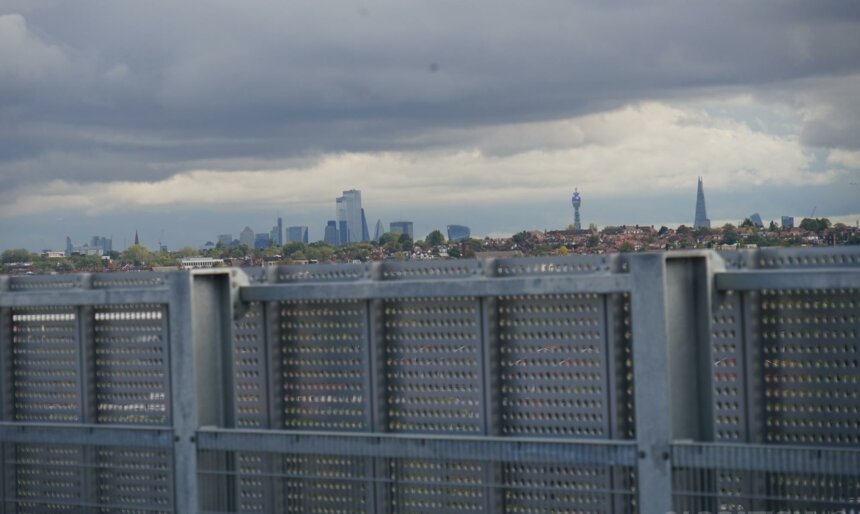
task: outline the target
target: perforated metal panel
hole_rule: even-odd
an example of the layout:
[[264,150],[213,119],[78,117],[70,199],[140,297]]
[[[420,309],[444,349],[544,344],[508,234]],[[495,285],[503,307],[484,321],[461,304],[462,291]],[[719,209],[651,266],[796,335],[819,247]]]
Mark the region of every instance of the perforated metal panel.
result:
[[289,455],[284,458],[283,467],[283,474],[287,477],[282,484],[284,491],[284,508],[278,511],[289,513],[347,514],[368,512],[368,507],[372,490],[369,482],[362,481],[367,478],[367,462],[364,458],[306,455]]
[[5,452],[12,457],[14,482],[6,499],[10,507],[19,514],[45,514],[57,512],[77,512],[80,504],[86,500],[85,477],[83,471],[84,451],[81,447],[54,445],[19,445],[10,445]]
[[79,330],[77,309],[68,307],[36,307],[12,310],[12,387],[14,400],[11,416],[15,421],[40,422],[81,422],[82,400],[80,394],[80,351],[78,343]]
[[[11,366],[7,369],[11,377],[12,403],[7,406],[7,415],[13,420],[23,422],[52,422],[69,423],[82,421],[81,374],[81,357],[78,343],[80,319],[78,309],[67,307],[14,308],[11,315]],[[16,465],[7,469],[12,483],[8,492],[14,498],[18,500],[17,507],[20,513],[39,513],[72,510],[67,504],[80,502],[83,497],[83,478],[78,467],[84,462],[84,450],[79,447],[68,447],[56,445],[11,445],[6,449],[7,455]]]
[[[673,492],[676,508],[686,504],[693,512],[812,512],[817,513],[854,512],[858,503],[857,492],[859,486],[860,452],[856,449],[801,448],[783,445],[718,445],[683,443],[673,447]],[[730,479],[762,485],[761,489],[753,490],[738,487],[727,491],[714,484],[723,484]]]
[[623,263],[617,260],[617,256],[595,255],[583,255],[572,257],[515,258],[501,259],[495,259],[495,275],[502,277],[510,276],[551,275],[589,274],[612,271],[622,269]]
[[95,393],[97,422],[112,424],[151,424],[164,425],[170,423],[168,349],[167,342],[167,308],[163,305],[124,305],[120,306],[99,306],[94,309],[93,339],[95,358]]
[[[714,440],[732,443],[749,441],[752,437],[748,423],[748,396],[751,385],[748,380],[748,354],[752,349],[743,347],[752,334],[745,325],[745,318],[750,317],[756,293],[741,293],[729,291],[718,294],[712,310],[711,329],[711,351],[714,410]],[[748,500],[756,483],[748,472],[736,470],[723,470],[714,473],[709,477],[720,494],[715,500],[719,510],[737,511],[750,509],[752,505]],[[711,505],[686,505],[688,509],[706,510]]]
[[369,428],[370,414],[368,409],[367,374],[369,370],[367,340],[367,313],[366,302],[345,300],[340,302],[290,302],[281,304],[280,319],[284,424],[285,428],[342,431],[364,431]]
[[286,283],[317,282],[347,282],[370,278],[370,268],[369,264],[318,264],[311,266],[296,265],[290,266],[281,266],[277,268],[277,282]]
[[604,299],[597,294],[565,295],[502,297],[499,301],[499,320],[502,422],[500,433],[510,435],[562,436],[604,438],[609,436],[609,378],[607,374]]
[[860,290],[763,291],[761,295],[761,332],[764,378],[764,431],[766,442],[786,444],[810,444],[856,446],[860,445],[860,332]]
[[246,428],[269,428],[269,412],[267,360],[266,341],[262,304],[256,302],[248,304],[242,316],[233,322],[234,412],[236,426]]
[[505,513],[549,513],[562,512],[605,513],[614,512],[613,507],[612,489],[609,485],[610,468],[606,466],[575,466],[536,464],[509,464],[505,466]]
[[388,429],[395,432],[454,433],[482,433],[482,416],[480,344],[481,339],[478,303],[476,298],[436,298],[386,301],[384,308],[385,365]]
[[[609,390],[612,378],[608,374],[608,343],[605,324],[604,297],[592,294],[553,295],[503,297],[499,299],[500,374],[501,384],[501,434],[506,435],[553,437],[609,438],[610,430]],[[611,507],[610,497],[605,493],[611,489],[610,468],[599,466],[568,466],[533,464],[506,465],[504,482],[512,487],[506,493],[505,504],[507,512],[549,512],[568,509],[583,512],[607,512]]]
[[713,364],[713,382],[715,437],[717,441],[734,442],[746,441],[748,437],[746,415],[746,385],[744,359],[744,336],[743,313],[741,303],[741,294],[734,292],[719,293],[712,312],[711,357]]
[[105,506],[98,511],[106,513],[120,512],[126,514],[167,514],[173,511],[173,480],[172,453],[168,450],[163,449],[104,447],[96,449],[95,454],[97,477],[97,490],[96,495],[99,505]]
[[[234,408],[233,414],[236,426],[242,428],[270,428],[270,412],[269,385],[270,375],[267,369],[267,344],[263,305],[255,302],[247,305],[241,317],[233,322]],[[273,467],[272,458],[243,452],[237,452],[235,466],[238,474],[235,483],[237,512],[265,512],[270,504],[274,491],[271,478],[263,475],[272,473]]]
[[[480,316],[477,298],[437,298],[433,299],[409,299],[384,302],[384,357],[387,429],[393,432],[449,433],[481,434],[483,430]],[[481,509],[483,492],[476,486],[487,471],[482,465],[463,461],[437,462],[431,463],[421,460],[402,460],[389,463],[392,480],[391,497],[395,512],[463,512]]]
[[429,512],[484,512],[486,490],[483,485],[483,478],[486,472],[483,464],[466,461],[416,460],[399,459],[392,461],[390,466],[392,483],[391,490],[392,511],[401,514],[413,514]]
[[[856,447],[860,442],[860,392],[860,371],[858,367],[860,320],[860,291],[849,289],[797,289],[783,290],[719,291],[713,305],[711,342],[713,377],[715,440],[727,442],[759,442],[782,445],[804,445]],[[754,472],[728,468],[710,472],[716,509],[774,510],[784,507],[788,498],[792,508],[821,509],[826,499],[846,496],[845,490],[860,485],[844,477],[798,473]],[[729,266],[737,269],[768,270],[844,269],[860,265],[860,257],[852,249],[763,249],[757,252],[730,255]]]
[[630,295],[627,293],[607,295],[607,337],[612,353],[609,370],[609,380],[614,380],[615,391],[610,396],[610,412],[611,437],[615,439],[635,439],[636,435],[633,368],[634,368],[632,345],[633,345]]

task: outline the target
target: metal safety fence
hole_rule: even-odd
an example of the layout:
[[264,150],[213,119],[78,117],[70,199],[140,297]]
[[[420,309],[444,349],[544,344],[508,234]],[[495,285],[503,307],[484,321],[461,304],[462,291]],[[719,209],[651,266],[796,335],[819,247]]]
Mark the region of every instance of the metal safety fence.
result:
[[860,368],[860,249],[770,249],[722,254],[705,251],[633,255],[290,266],[253,270],[0,277],[0,456],[1,512],[510,512],[514,513],[798,510],[821,512],[853,508],[860,493]]

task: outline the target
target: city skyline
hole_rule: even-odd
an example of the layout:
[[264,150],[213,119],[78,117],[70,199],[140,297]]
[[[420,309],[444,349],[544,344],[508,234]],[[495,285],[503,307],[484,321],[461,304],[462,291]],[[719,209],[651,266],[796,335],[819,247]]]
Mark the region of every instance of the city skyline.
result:
[[[294,225],[283,227],[283,217],[279,216],[271,232],[256,232],[247,224],[239,233],[238,237],[234,240],[232,233],[219,232],[212,237],[199,241],[187,241],[172,246],[172,248],[191,247],[204,248],[206,243],[227,245],[244,244],[252,248],[264,245],[262,237],[267,237],[270,245],[282,246],[284,242],[295,241],[308,242],[323,241],[333,244],[343,244],[338,236],[337,242],[327,239],[329,227],[324,224],[320,226],[318,234],[309,225]],[[815,206],[809,215],[783,215],[762,218],[758,212],[732,219],[717,220],[712,226],[706,212],[702,178],[699,176],[695,193],[696,203],[694,223],[684,222],[669,222],[647,223],[634,220],[627,220],[622,223],[608,224],[588,220],[587,225],[593,224],[599,228],[618,225],[666,226],[672,228],[683,225],[698,229],[697,220],[702,216],[711,228],[716,228],[728,223],[738,225],[745,219],[749,219],[756,225],[767,225],[771,221],[785,228],[788,219],[788,225],[793,226],[795,218],[813,217],[819,207]],[[389,232],[401,232],[405,230],[414,239],[421,239],[433,230],[450,231],[453,226],[457,230],[464,228],[474,237],[506,237],[523,230],[560,230],[571,224],[559,220],[563,223],[555,226],[533,227],[522,227],[517,230],[485,234],[475,233],[471,227],[448,223],[442,226],[436,226],[418,221],[418,232],[413,227],[417,224],[412,221],[394,221],[389,224]],[[860,216],[830,216],[833,222],[842,222],[851,225],[860,224]],[[94,236],[88,246],[94,247],[106,243],[110,248],[112,240]],[[38,248],[28,248],[32,251],[54,250],[60,247],[45,246]],[[159,235],[158,245],[142,244],[156,248],[160,246],[164,237],[163,228]],[[374,240],[379,238],[376,234],[383,222],[378,219],[374,231]],[[361,192],[356,190],[343,191],[356,195],[360,202]],[[66,236],[65,251],[69,252],[71,238]],[[337,227],[338,222],[333,219],[326,222]],[[278,242],[276,233],[280,229],[282,242]],[[579,198],[578,188],[575,188],[574,198]],[[820,212],[818,217],[829,217]],[[129,246],[125,244],[120,250]],[[139,236],[135,229],[135,237]]]
[[114,246],[121,247],[130,228],[138,227],[153,247],[164,229],[166,244],[173,246],[246,225],[268,233],[275,213],[316,233],[331,218],[335,185],[364,191],[365,221],[414,219],[416,234],[453,223],[468,223],[476,236],[555,226],[569,217],[572,186],[588,193],[581,225],[690,223],[689,183],[699,176],[708,184],[708,216],[716,223],[758,211],[766,219],[807,216],[817,206],[819,216],[856,218],[860,212],[860,17],[853,5],[827,0],[811,3],[697,3],[651,2],[620,7],[592,2],[477,3],[452,8],[444,4],[405,2],[352,6],[333,3],[201,6],[180,0],[132,4],[83,0],[72,3],[9,1],[0,5],[0,102],[0,239],[6,247],[56,246],[67,235],[82,241],[92,233],[115,234]]

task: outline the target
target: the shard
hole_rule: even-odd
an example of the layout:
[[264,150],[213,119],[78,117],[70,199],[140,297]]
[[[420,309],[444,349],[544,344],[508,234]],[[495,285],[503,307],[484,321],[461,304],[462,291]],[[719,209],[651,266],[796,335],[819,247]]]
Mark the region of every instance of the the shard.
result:
[[698,181],[697,197],[695,215],[695,220],[693,226],[694,229],[705,228],[710,228],[710,221],[707,217],[702,178],[699,176]]

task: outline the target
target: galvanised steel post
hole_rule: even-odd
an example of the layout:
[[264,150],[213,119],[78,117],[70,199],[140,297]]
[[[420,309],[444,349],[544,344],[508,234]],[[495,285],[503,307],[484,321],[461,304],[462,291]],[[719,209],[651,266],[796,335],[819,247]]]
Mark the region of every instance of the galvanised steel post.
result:
[[636,429],[638,452],[638,507],[641,514],[665,514],[672,511],[672,483],[670,458],[671,428],[671,416],[668,366],[666,268],[665,254],[642,254],[630,259],[630,273],[633,279],[631,298],[636,419]]
[[169,278],[169,336],[171,401],[174,435],[174,451],[175,511],[183,513],[199,513],[197,453],[194,437],[198,426],[196,385],[194,363],[194,352],[192,334],[192,276],[189,271],[173,272]]

